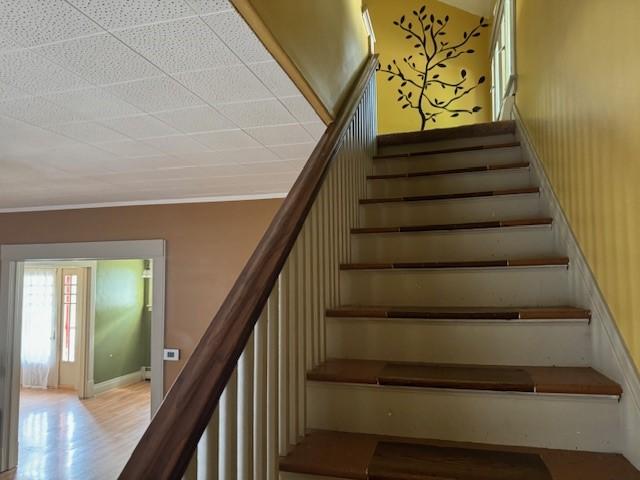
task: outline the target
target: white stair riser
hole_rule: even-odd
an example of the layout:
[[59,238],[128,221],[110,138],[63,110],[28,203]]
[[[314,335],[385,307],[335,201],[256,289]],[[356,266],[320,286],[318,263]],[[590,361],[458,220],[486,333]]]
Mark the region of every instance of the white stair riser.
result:
[[360,206],[361,226],[399,226],[472,222],[476,221],[503,220],[540,217],[543,213],[539,193],[515,195],[414,202],[381,203],[375,204],[364,204]]
[[544,257],[553,256],[556,252],[551,227],[531,227],[529,228],[508,228],[443,232],[396,233],[384,234],[355,234],[351,236],[352,260],[358,262],[446,261],[528,257]]
[[509,189],[518,186],[526,186],[533,185],[528,167],[510,170],[498,170],[478,172],[398,179],[368,180],[368,198],[403,196],[431,194],[442,194],[472,191]]
[[426,156],[380,158],[374,160],[374,174],[404,173],[431,170],[450,169],[491,164],[499,164],[512,163],[522,161],[522,155],[520,147],[511,147],[507,148],[503,148],[425,155]]
[[596,397],[464,391],[351,385],[308,381],[308,428],[458,441],[518,445],[560,449],[576,449],[609,452],[619,451],[620,446],[618,400],[611,397]]
[[568,269],[561,267],[515,268],[440,270],[423,271],[415,270],[341,271],[340,300],[342,305],[362,305],[435,306],[551,306],[571,304],[568,288]]
[[327,356],[331,358],[446,363],[462,363],[491,365],[574,366],[588,366],[590,362],[590,330],[587,322],[568,322],[560,320],[516,322],[512,321],[497,321],[493,322],[452,320],[438,322],[416,319],[373,319],[327,318]]
[[402,153],[429,151],[451,148],[455,148],[484,145],[504,144],[518,141],[514,134],[506,134],[504,135],[499,135],[479,137],[466,137],[426,143],[405,144],[394,146],[388,146],[379,148],[378,153],[379,155]]

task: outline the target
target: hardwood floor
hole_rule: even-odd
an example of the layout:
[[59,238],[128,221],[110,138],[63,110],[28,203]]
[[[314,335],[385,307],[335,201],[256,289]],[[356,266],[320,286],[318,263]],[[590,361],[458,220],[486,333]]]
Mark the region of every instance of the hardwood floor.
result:
[[21,391],[19,438],[19,463],[17,471],[0,474],[0,480],[111,480],[117,477],[149,422],[150,412],[150,385],[142,382],[137,384],[112,390],[94,398],[82,401],[72,392],[61,390],[38,391],[33,389]]

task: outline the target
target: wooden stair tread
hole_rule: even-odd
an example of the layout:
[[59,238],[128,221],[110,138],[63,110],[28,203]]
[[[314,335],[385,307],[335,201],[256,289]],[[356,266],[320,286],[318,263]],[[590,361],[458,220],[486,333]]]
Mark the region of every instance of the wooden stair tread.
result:
[[339,359],[330,359],[307,373],[307,378],[312,381],[318,381],[418,387],[544,393],[601,395],[620,396],[622,392],[621,386],[589,367],[541,367],[443,364],[427,363],[392,362],[369,360]]
[[471,199],[491,197],[498,197],[520,195],[540,194],[539,187],[525,187],[523,188],[483,191],[442,194],[426,195],[418,195],[399,197],[375,198],[360,199],[359,202],[362,205],[371,205],[406,202],[404,203],[420,202],[465,199]]
[[508,121],[487,122],[455,127],[441,128],[430,130],[386,134],[377,136],[377,142],[379,147],[413,144],[464,138],[469,138],[502,135],[515,134],[516,130],[516,126],[515,121],[507,120]]
[[493,164],[453,169],[424,171],[401,173],[371,175],[367,176],[367,180],[389,180],[415,178],[462,174],[467,173],[494,172],[508,170],[517,170],[531,167],[529,162],[512,162],[514,163],[497,164]]
[[521,145],[517,140],[513,142],[509,142],[496,144],[486,144],[447,148],[415,152],[398,153],[392,154],[379,155],[373,156],[374,160],[382,159],[403,158],[408,158],[425,156],[441,154],[458,153],[476,151],[500,149],[518,147]]
[[569,266],[569,258],[565,257],[549,257],[547,258],[515,259],[485,260],[475,261],[413,262],[377,263],[362,263],[340,264],[340,270],[394,270],[417,269],[425,270],[452,269],[506,268],[538,267],[549,266]]
[[[379,479],[404,479],[400,476],[389,476],[389,468],[393,465],[380,455],[378,448],[381,443],[406,444],[406,450],[400,452],[417,452],[417,446],[441,447],[474,450],[482,459],[495,458],[497,452],[528,454],[539,456],[548,472],[550,480],[640,480],[640,472],[636,469],[620,454],[573,451],[511,446],[480,444],[353,433],[315,430],[310,432],[286,457],[281,457],[280,464],[281,471],[305,474],[331,476],[356,480]],[[407,477],[413,480],[426,477]],[[461,477],[445,477],[457,480]],[[481,457],[483,452],[487,453],[487,457]],[[488,477],[498,479],[502,477]],[[528,477],[514,477],[524,479]],[[378,458],[374,458],[378,452]]]
[[494,220],[488,221],[447,224],[413,225],[384,227],[368,227],[352,228],[350,233],[355,234],[397,233],[424,232],[464,230],[491,229],[517,227],[538,226],[551,225],[553,222],[553,218],[536,218],[505,220]]
[[399,318],[469,320],[532,320],[555,319],[576,319],[587,320],[592,316],[589,310],[572,307],[460,307],[434,307],[408,306],[404,307],[390,306],[344,306],[327,310],[326,315],[330,317],[357,318]]

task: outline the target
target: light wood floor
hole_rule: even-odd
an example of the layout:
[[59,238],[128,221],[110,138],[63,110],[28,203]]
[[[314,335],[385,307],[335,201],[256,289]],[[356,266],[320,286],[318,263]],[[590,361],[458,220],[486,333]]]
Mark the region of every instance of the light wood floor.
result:
[[0,474],[0,480],[113,480],[117,477],[149,422],[150,412],[150,391],[148,382],[112,390],[94,398],[82,401],[72,392],[61,390],[25,390],[21,391],[19,437],[19,459],[17,471]]

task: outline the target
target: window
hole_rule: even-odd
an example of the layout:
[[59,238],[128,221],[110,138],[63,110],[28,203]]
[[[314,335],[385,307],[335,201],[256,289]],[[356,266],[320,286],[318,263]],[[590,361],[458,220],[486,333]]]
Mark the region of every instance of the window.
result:
[[493,120],[503,120],[511,117],[511,109],[516,88],[515,34],[515,0],[499,0],[496,6],[495,15],[495,26],[492,39],[492,47],[491,54],[493,83],[492,88]]
[[63,328],[62,335],[62,362],[75,362],[76,346],[77,318],[78,292],[78,275],[74,274],[65,274],[63,275],[62,324]]

